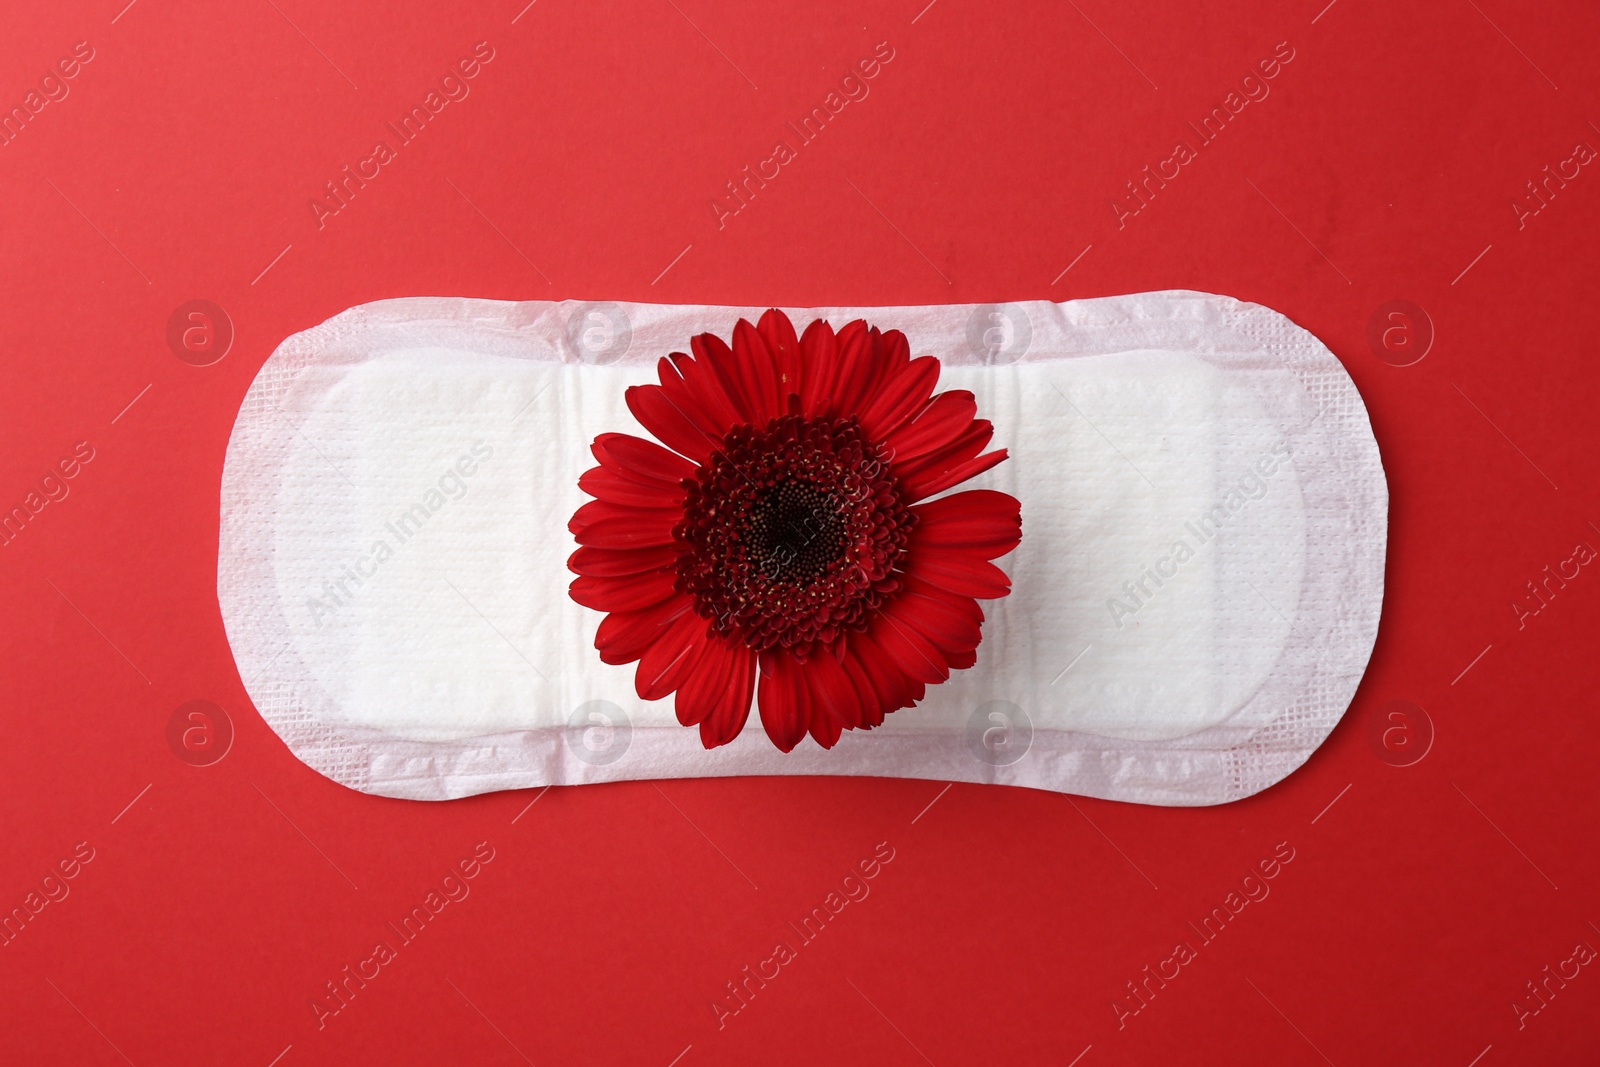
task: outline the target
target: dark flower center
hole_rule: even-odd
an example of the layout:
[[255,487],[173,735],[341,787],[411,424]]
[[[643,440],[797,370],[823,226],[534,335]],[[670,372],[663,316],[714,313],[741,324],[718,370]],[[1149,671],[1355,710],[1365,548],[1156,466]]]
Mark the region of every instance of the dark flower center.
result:
[[697,613],[711,621],[714,629],[758,650],[781,647],[804,659],[818,645],[831,646],[845,633],[864,629],[881,602],[899,587],[892,571],[902,555],[915,517],[902,502],[899,489],[876,445],[864,439],[854,419],[837,420],[790,415],[770,421],[765,428],[737,427],[727,432],[721,447],[686,486],[684,518],[674,534],[690,548],[679,557],[677,588],[693,596]]

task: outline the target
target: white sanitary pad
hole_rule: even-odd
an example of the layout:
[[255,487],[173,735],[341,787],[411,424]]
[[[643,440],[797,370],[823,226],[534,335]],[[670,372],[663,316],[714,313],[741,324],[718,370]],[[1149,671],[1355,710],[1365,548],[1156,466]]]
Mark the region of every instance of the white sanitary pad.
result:
[[568,598],[569,517],[589,498],[577,488],[598,433],[647,435],[624,406],[625,387],[655,380],[655,360],[708,330],[727,339],[737,318],[756,319],[764,308],[421,298],[362,305],[282,342],[247,393],[229,443],[222,484],[218,594],[240,676],[262,715],[302,761],[337,781],[368,793],[419,799],[453,798],[492,790],[625,779],[764,774],[853,774],[1004,783],[1150,804],[1201,805],[1242,798],[1277,782],[1307,759],[1343,714],[1367,665],[1380,614],[1387,524],[1387,486],[1364,405],[1342,366],[1318,340],[1271,309],[1189,291],[1068,302],[789,310],[797,329],[819,315],[838,328],[855,318],[908,335],[912,352],[943,361],[939,389],[970,389],[1010,460],[959,488],[997,488],[1021,500],[1022,546],[997,562],[1014,583],[1009,597],[987,603],[977,662],[871,731],[848,731],[831,751],[807,739],[789,755],[775,750],[754,715],[735,743],[710,751],[675,719],[671,701],[637,699],[633,668],[602,664],[592,644],[601,616]]

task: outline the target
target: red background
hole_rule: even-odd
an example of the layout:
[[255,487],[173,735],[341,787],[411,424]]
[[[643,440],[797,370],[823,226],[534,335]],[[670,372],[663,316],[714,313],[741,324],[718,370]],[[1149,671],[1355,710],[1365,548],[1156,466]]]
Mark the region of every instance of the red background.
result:
[[[9,510],[80,440],[96,455],[0,554],[4,607],[0,907],[12,909],[82,840],[96,856],[0,953],[0,1061],[67,1064],[746,1063],[1592,1063],[1600,1053],[1600,967],[1586,967],[1520,1028],[1511,1003],[1582,940],[1600,948],[1594,637],[1600,620],[1600,574],[1587,567],[1520,626],[1514,600],[1581,541],[1600,549],[1593,349],[1600,173],[1587,166],[1519,229],[1513,198],[1581,141],[1600,147],[1600,8],[1513,0],[1223,2],[1200,5],[897,3],[740,5],[703,0],[347,5],[100,0],[10,7],[0,45],[0,102],[9,110],[80,40],[95,56],[0,154],[0,503]],[[1257,797],[1221,808],[1164,810],[962,783],[807,778],[634,783],[421,804],[362,796],[300,765],[254,712],[234,670],[215,598],[218,484],[229,429],[249,381],[279,341],[354,304],[404,294],[804,305],[1082,298],[1172,287],[1222,292],[1279,309],[1327,341],[1366,397],[1391,484],[1387,606],[1371,668],[1346,719],[1300,772]],[[496,52],[470,89],[319,230],[307,203],[480,40]],[[470,891],[320,1029],[310,1002],[481,840],[496,851]],[[895,50],[869,90],[720,230],[709,202],[882,40]],[[882,841],[896,857],[822,935],[720,1030],[709,1004]],[[1110,202],[1283,40],[1296,56],[1213,144],[1121,227]],[[1281,841],[1296,858],[1122,1029],[1111,1004]],[[165,733],[173,709],[193,698],[221,704],[238,735],[224,760],[201,768],[176,758]],[[166,319],[191,298],[220,303],[237,332],[225,359],[195,368],[168,350]],[[1424,308],[1437,337],[1423,361],[1395,368],[1368,347],[1368,317],[1395,298]],[[1424,707],[1436,734],[1424,760],[1398,768],[1368,731],[1392,699]]]

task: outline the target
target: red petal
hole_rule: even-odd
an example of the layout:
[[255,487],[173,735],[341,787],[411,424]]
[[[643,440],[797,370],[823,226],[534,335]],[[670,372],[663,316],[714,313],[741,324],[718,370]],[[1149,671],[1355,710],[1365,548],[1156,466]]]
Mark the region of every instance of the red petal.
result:
[[917,678],[906,677],[909,699],[905,707],[914,706],[924,698],[926,690],[926,684]]
[[735,327],[733,350],[737,361],[736,368],[742,376],[744,393],[757,426],[764,426],[768,420],[782,413],[782,404],[777,392],[775,367],[773,357],[760,333],[746,320],[740,319]]
[[919,518],[911,533],[908,552],[916,552],[919,546],[977,549],[988,559],[1010,552],[1020,541],[1020,503],[1013,497],[996,491],[979,489],[962,492],[920,503],[910,509]]
[[837,347],[834,332],[828,323],[818,318],[808,325],[800,340],[802,368],[801,393],[801,414],[811,417],[828,414],[831,410],[831,392],[837,372]]
[[676,352],[658,362],[658,376],[665,395],[682,414],[714,440],[719,441],[736,419],[736,414],[714,382],[717,399],[716,403],[709,406],[697,383],[709,376],[709,371],[686,353]]
[[691,613],[692,602],[687,595],[680,595],[639,611],[612,613],[603,618],[596,633],[595,645],[603,662],[616,666],[637,660],[668,624],[683,613]]
[[925,407],[938,380],[940,366],[937,358],[925,356],[911,361],[886,381],[860,415],[859,420],[864,432],[872,438],[881,440]]
[[[885,713],[891,710],[884,691],[863,665],[852,643],[847,640],[841,664],[860,698],[860,720],[854,728],[869,729],[882,723]],[[857,638],[861,635],[851,635]]]
[[[812,697],[810,729],[813,735],[826,749],[837,741],[841,729],[858,727],[862,718],[860,697],[845,670],[829,651],[822,650],[807,659],[804,668]],[[819,726],[824,727],[819,735]]]
[[643,426],[667,446],[698,464],[705,463],[717,442],[676,404],[663,387],[656,385],[629,386],[625,391],[625,400],[629,409]]
[[568,569],[576,574],[593,577],[613,577],[640,573],[675,564],[681,550],[675,546],[658,546],[636,550],[613,550],[585,547],[578,548],[568,560]]
[[678,486],[683,480],[693,478],[696,472],[696,465],[658,444],[631,435],[616,433],[604,433],[597,437],[591,448],[601,464],[609,469],[646,478],[672,486]]
[[975,599],[969,596],[954,593],[924,579],[915,573],[908,572],[901,574],[902,589],[909,593],[939,601],[968,618],[974,625],[981,624],[984,620],[984,612]]
[[922,545],[905,556],[904,571],[957,594],[982,599],[994,599],[1008,595],[1011,585],[1009,578],[1001,569],[975,552]]
[[773,359],[776,372],[776,385],[780,398],[780,413],[787,413],[787,397],[792,394],[798,396],[801,390],[801,366],[799,341],[792,324],[787,315],[776,309],[771,309],[762,315],[757,327],[762,336]]
[[842,414],[852,414],[861,410],[870,387],[875,381],[878,367],[873,337],[862,319],[847,324],[837,335],[839,353],[840,371],[832,391],[834,410]]
[[940,598],[916,595],[908,592],[898,596],[888,610],[898,622],[913,628],[927,639],[940,653],[939,659],[947,661],[950,655],[964,653],[975,648],[981,640],[980,626],[968,616]]
[[845,728],[841,721],[819,710],[814,703],[808,732],[822,749],[830,749],[836,744]]
[[754,405],[745,385],[738,363],[731,348],[716,335],[707,333],[694,338],[692,344],[696,354],[714,377],[736,414],[738,423],[754,423]]
[[696,358],[674,354],[674,366],[683,378],[683,395],[687,398],[686,413],[692,409],[698,412],[698,418],[704,420],[714,436],[719,439],[733,426],[745,421],[735,400],[729,397],[711,366],[706,351],[706,343],[702,338],[712,335],[701,335],[691,340],[691,346]]
[[[881,333],[875,326],[869,329],[872,341],[872,372],[870,378],[864,382],[855,410],[858,414],[869,406],[879,394],[885,384],[901,374],[908,360],[908,349],[904,336],[897,331],[891,331],[892,337]],[[898,345],[893,344],[893,338],[898,338]]]
[[681,486],[668,487],[659,482],[632,478],[603,467],[594,467],[585,472],[579,479],[579,487],[591,496],[617,504],[646,508],[681,507],[685,492]]
[[[582,546],[617,550],[638,549],[680,544],[673,539],[671,525],[663,522],[649,522],[630,517],[606,518],[592,522],[573,532],[576,540]],[[656,514],[640,511],[635,514]]]
[[674,595],[673,583],[676,573],[676,567],[668,567],[659,570],[618,577],[579,576],[570,584],[569,593],[572,599],[580,605],[602,612],[636,611],[657,603]]
[[903,480],[902,485],[909,501],[917,501],[948,489],[990,469],[1006,459],[1008,455],[1007,450],[1001,449],[996,451],[969,459],[955,466],[944,469],[929,469],[925,473]]
[[904,332],[892,328],[881,335],[883,355],[890,370],[898,370],[904,368],[910,361],[909,343]]
[[760,654],[761,669],[758,680],[758,702],[760,718],[768,736],[780,751],[790,752],[807,733],[811,714],[809,693],[803,673],[806,668],[786,651],[767,651]]
[[917,629],[894,617],[894,604],[892,603],[875,617],[867,632],[889,660],[908,678],[928,684],[940,683],[948,678],[949,671],[943,656]]
[[580,506],[569,521],[567,529],[575,535],[580,535],[597,523],[607,520],[627,521],[641,528],[670,530],[683,515],[680,507],[652,508],[637,507],[619,504],[604,500],[592,500]]
[[847,640],[848,654],[858,662],[863,672],[872,683],[879,699],[877,709],[865,709],[862,724],[869,727],[881,723],[886,714],[911,704],[912,700],[905,676],[873,640],[865,633],[854,633]]
[[748,716],[755,680],[756,652],[718,637],[708,637],[704,652],[684,683],[677,691],[675,706],[679,721],[685,725],[699,724],[703,746],[709,749],[732,741],[742,729]]
[[642,700],[659,700],[679,688],[698,664],[706,639],[709,622],[692,612],[685,612],[670,623],[643,652],[635,676],[636,691]]
[[674,701],[675,714],[683,726],[696,726],[710,714],[710,701],[706,695],[725,683],[732,664],[732,644],[709,634],[702,643],[696,659],[695,669],[683,685],[678,688]]
[[937,395],[927,407],[911,421],[887,436],[886,440],[892,449],[896,465],[905,464],[921,455],[943,447],[963,434],[974,420],[976,413],[976,400],[967,390],[950,390]]
[[897,453],[894,474],[905,485],[936,481],[950,470],[965,463],[982,452],[993,436],[992,424],[986,420],[977,419],[970,422],[957,434],[946,442],[917,456],[902,456]]

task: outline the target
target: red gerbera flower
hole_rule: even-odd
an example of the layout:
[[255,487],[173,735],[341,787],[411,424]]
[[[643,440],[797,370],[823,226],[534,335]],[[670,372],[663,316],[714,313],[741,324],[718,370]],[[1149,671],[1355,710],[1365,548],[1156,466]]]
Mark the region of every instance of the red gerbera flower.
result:
[[825,749],[834,746],[844,729],[871,728],[975,660],[983,613],[975,599],[1006,596],[1010,580],[992,561],[1020,542],[1020,505],[1008,494],[977,489],[929,499],[1007,458],[1004,450],[983,453],[993,434],[968,391],[933,392],[941,366],[934,356],[911,358],[906,336],[853,321],[837,333],[820,318],[799,339],[785,314],[769,309],[756,327],[740,319],[730,346],[709,332],[691,339],[692,356],[677,352],[658,362],[659,384],[630,387],[625,402],[641,424],[666,446],[619,432],[600,435],[591,446],[598,463],[578,484],[595,499],[579,508],[568,526],[581,547],[570,557],[572,599],[605,615],[594,643],[607,664],[638,662],[635,687],[642,700],[674,694],[679,722],[698,726],[707,749],[731,742],[745,726],[754,690],[766,732],[779,749],[789,752],[809,732]]

